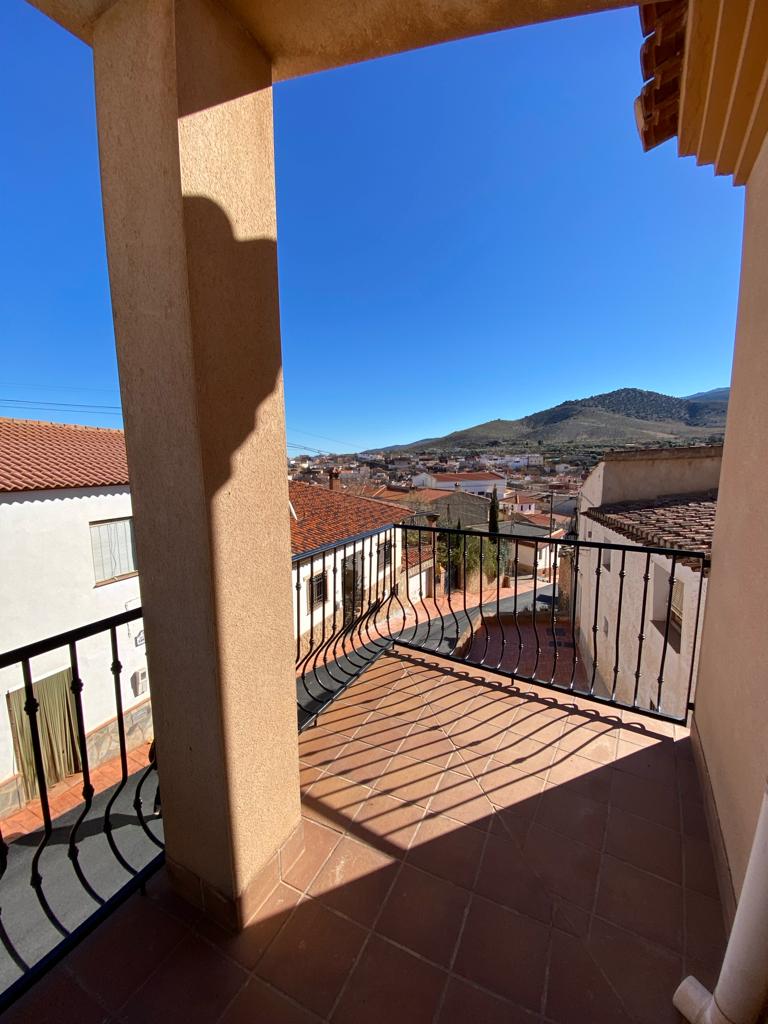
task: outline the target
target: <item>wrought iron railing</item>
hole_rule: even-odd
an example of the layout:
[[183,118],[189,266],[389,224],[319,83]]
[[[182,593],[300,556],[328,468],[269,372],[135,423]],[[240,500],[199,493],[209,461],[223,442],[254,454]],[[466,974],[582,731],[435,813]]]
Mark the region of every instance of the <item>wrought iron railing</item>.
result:
[[[397,645],[557,692],[675,722],[685,722],[692,706],[708,561],[704,553],[665,548],[419,525],[415,522],[388,526],[294,557],[292,563],[298,728],[308,728],[379,655]],[[0,976],[0,1011],[150,875],[164,859],[161,815],[145,811],[148,800],[158,812],[159,794],[155,762],[137,765],[126,736],[121,641],[121,632],[139,628],[141,607],[0,655],[0,684],[22,691],[32,753],[31,781],[41,825],[9,841],[6,822],[0,822],[0,940],[6,954]],[[56,650],[69,664],[74,741],[79,769],[75,806],[60,814],[47,777],[35,690],[36,664]],[[112,695],[118,774],[96,787],[94,778],[104,771],[91,758],[83,698],[96,689]]]
[[698,640],[709,561],[704,552],[556,537],[401,524],[295,557],[293,571],[299,725],[306,728],[375,658],[393,644],[444,657],[516,680],[672,722],[685,722],[691,708],[697,666]]
[[[159,814],[146,814],[145,803],[159,804],[154,762],[148,760],[139,767],[127,740],[121,644],[140,638],[142,610],[137,608],[0,655],[0,680],[7,691],[23,690],[23,722],[15,724],[15,741],[31,750],[29,778],[18,781],[26,798],[23,831],[11,834],[13,815],[0,822],[0,941],[6,955],[0,958],[0,1011],[16,998],[158,868],[163,860],[163,830]],[[41,708],[35,684],[39,664],[55,652],[68,664],[69,688],[58,729],[52,735],[40,720]],[[95,761],[93,738],[86,730],[90,698],[97,693],[102,717],[105,699],[111,694],[113,715],[109,727],[111,760]],[[69,745],[78,770],[75,784],[59,795],[51,777],[55,746]]]

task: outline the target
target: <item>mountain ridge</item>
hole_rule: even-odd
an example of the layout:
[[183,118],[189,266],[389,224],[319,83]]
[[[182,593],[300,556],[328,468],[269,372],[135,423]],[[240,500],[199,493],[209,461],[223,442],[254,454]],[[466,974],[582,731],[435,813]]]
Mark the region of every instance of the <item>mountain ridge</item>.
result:
[[388,451],[401,450],[439,449],[464,446],[473,447],[497,446],[504,443],[522,442],[551,443],[621,443],[672,440],[723,433],[728,399],[709,396],[727,394],[730,389],[722,388],[685,397],[676,397],[634,388],[622,388],[607,393],[571,400],[515,420],[495,419],[439,437],[427,438],[382,449]]

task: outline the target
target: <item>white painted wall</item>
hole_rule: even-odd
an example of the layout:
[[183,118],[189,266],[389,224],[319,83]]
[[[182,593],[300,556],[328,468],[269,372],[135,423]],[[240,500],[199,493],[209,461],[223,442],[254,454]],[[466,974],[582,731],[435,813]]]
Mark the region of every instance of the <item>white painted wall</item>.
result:
[[[101,488],[0,494],[0,650],[6,651],[124,611],[141,604],[138,576],[96,586],[91,548],[90,522],[131,516],[130,494],[127,487],[105,487]],[[84,684],[82,695],[86,732],[93,730],[116,716],[109,633],[78,644],[79,671]],[[143,623],[139,620],[118,630],[119,654],[123,666],[121,690],[125,710],[143,701],[149,694],[135,697],[131,687],[131,673],[146,667],[145,646],[140,642]],[[16,768],[5,694],[23,684],[20,667],[0,670],[0,782],[16,773]],[[70,666],[68,652],[64,649],[34,659],[31,664],[33,681]]]
[[447,491],[453,491],[460,490],[464,492],[490,498],[495,487],[500,495],[506,487],[506,481],[497,477],[492,477],[481,479],[454,481],[440,481],[434,475],[427,473],[421,473],[412,476],[412,485],[417,488],[424,487]]
[[[364,608],[378,596],[388,594],[392,584],[399,582],[402,559],[402,531],[390,528],[369,537],[346,544],[341,544],[333,551],[301,559],[292,566],[293,617],[295,637],[303,636],[314,629],[316,641],[322,634],[322,623],[326,619],[326,631],[332,626],[335,607],[337,628],[343,621],[343,559],[362,552],[363,566],[363,602]],[[324,571],[327,579],[325,604],[310,609],[308,597],[309,578]],[[392,566],[379,569],[377,554],[379,544],[383,545],[386,540],[392,540]]]

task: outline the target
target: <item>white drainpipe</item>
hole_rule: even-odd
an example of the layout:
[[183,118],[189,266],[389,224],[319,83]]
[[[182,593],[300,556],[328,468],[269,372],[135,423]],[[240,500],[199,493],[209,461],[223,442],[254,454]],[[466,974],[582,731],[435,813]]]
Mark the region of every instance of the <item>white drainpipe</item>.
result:
[[742,890],[718,981],[712,994],[692,976],[685,979],[678,988],[673,998],[674,1005],[690,1024],[755,1024],[768,999],[768,788],[764,796]]

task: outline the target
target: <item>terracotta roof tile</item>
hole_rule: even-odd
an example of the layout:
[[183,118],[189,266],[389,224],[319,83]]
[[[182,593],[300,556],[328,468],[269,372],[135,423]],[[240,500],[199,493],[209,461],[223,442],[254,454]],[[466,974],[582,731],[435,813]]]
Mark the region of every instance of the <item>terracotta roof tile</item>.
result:
[[121,430],[0,417],[0,492],[11,492],[65,488],[84,488],[128,484],[128,471],[123,434]]
[[354,496],[347,493],[297,481],[289,481],[290,500],[297,517],[291,520],[292,554],[299,554],[398,522],[412,515],[412,510],[375,500]]
[[[711,554],[712,541],[717,503],[717,490],[692,494],[663,496],[658,498],[602,505],[586,511],[585,516],[642,545],[674,548]],[[695,568],[700,564],[691,560],[690,565]]]

